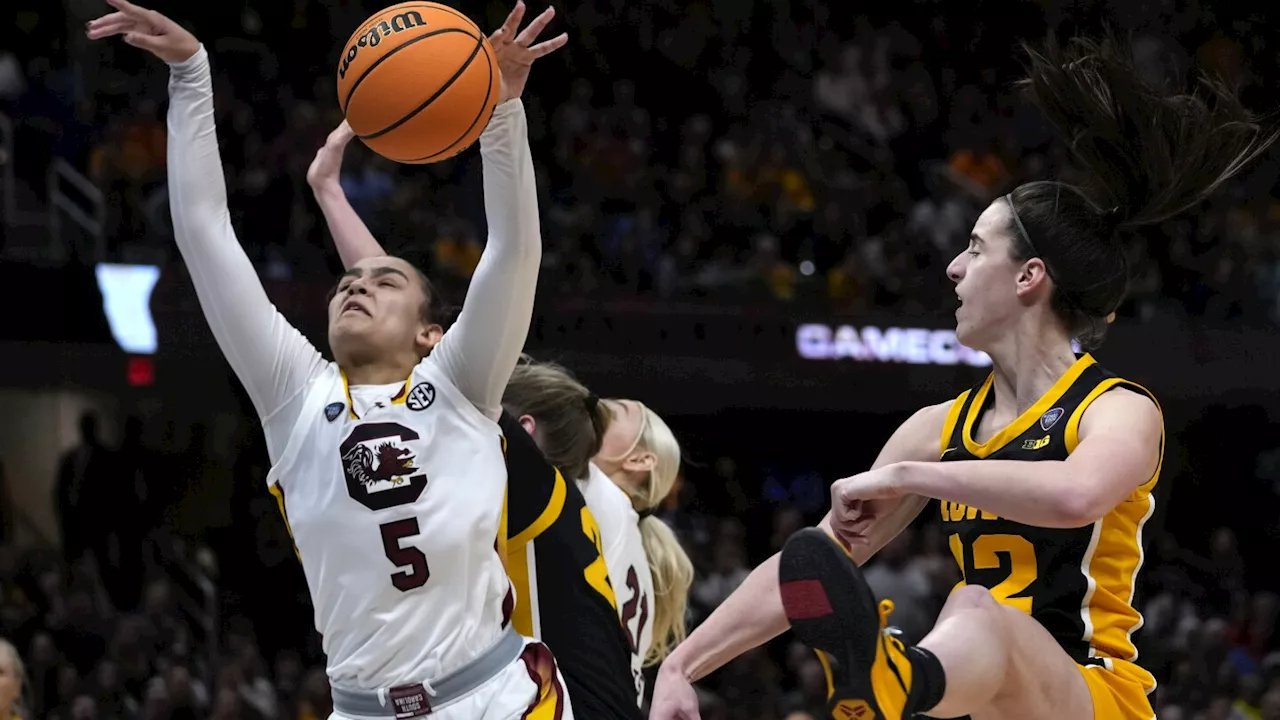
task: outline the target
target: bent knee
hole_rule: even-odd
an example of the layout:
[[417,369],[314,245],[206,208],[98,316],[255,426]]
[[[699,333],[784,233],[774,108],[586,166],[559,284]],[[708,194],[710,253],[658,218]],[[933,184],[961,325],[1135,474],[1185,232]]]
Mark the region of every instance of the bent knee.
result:
[[998,612],[1001,607],[987,588],[975,585],[965,585],[954,590],[948,598],[944,606],[944,611],[975,610],[982,610],[992,612]]

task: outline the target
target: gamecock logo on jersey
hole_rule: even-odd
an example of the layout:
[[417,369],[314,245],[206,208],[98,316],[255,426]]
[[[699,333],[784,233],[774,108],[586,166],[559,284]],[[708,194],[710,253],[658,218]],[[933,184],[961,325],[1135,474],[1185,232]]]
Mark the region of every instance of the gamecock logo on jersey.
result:
[[376,452],[371,450],[369,444],[358,444],[350,452],[342,457],[348,473],[368,489],[381,482],[389,482],[393,485],[401,485],[414,469],[412,452],[404,448],[397,447],[389,441],[377,446]]
[[356,426],[340,447],[341,462],[349,494],[353,499],[372,510],[380,510],[415,502],[427,485],[427,477],[414,463],[415,455],[405,444],[420,439],[417,432],[396,423],[369,423]]

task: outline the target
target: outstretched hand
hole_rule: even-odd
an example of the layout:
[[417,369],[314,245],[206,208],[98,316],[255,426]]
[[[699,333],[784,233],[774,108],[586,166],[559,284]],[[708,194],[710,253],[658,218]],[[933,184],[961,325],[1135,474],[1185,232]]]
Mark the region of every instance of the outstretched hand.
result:
[[679,672],[660,669],[658,673],[652,699],[649,718],[653,720],[700,720],[699,704],[696,692],[688,679]]
[[127,0],[105,0],[116,11],[90,21],[86,27],[88,38],[94,40],[121,35],[126,43],[147,51],[169,64],[180,63],[192,57],[199,49],[200,43],[191,33],[161,13],[135,5]]
[[323,146],[318,150],[314,159],[308,169],[306,176],[307,182],[313,189],[338,182],[340,175],[343,156],[346,147],[356,135],[348,123],[344,120],[338,127],[329,134]]
[[555,16],[554,8],[549,7],[534,19],[523,31],[517,32],[524,17],[526,8],[524,1],[519,0],[501,27],[490,35],[489,40],[495,51],[501,75],[501,90],[499,102],[518,97],[522,94],[533,61],[564,46],[568,40],[567,34],[563,33],[549,40],[536,44],[532,44]]

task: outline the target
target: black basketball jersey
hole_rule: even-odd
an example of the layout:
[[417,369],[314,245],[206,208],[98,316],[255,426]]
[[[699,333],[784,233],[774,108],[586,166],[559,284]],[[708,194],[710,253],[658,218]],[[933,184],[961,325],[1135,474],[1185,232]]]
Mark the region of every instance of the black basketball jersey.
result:
[[[1039,621],[1078,664],[1112,666],[1117,662],[1132,663],[1138,656],[1131,636],[1142,624],[1142,615],[1134,608],[1133,595],[1143,559],[1143,528],[1154,513],[1156,501],[1153,491],[1160,473],[1159,465],[1154,476],[1102,519],[1086,527],[1071,529],[1039,528],[1001,518],[985,510],[945,501],[939,506],[951,551],[964,575],[961,583],[985,586],[1001,604],[1023,610]],[[1120,386],[1155,399],[1145,388],[1110,374],[1085,353],[1029,410],[982,444],[972,438],[981,416],[993,400],[991,375],[979,386],[960,395],[950,410],[942,435],[941,461],[991,460],[1064,461],[1078,444],[1079,423],[1087,407],[1104,392]],[[1144,686],[1154,688],[1154,679],[1142,670]]]
[[551,649],[564,677],[576,717],[591,720],[640,718],[631,671],[629,648],[604,559],[599,530],[575,482],[568,481],[544,457],[536,444],[515,418],[504,411],[499,423],[507,441],[508,490],[507,509],[507,569],[517,596],[511,622],[520,634],[541,640]]

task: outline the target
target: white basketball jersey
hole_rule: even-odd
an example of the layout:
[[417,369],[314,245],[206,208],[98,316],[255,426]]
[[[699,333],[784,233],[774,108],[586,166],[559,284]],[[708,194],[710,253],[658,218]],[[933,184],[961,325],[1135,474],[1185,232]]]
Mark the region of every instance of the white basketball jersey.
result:
[[599,526],[605,551],[605,558],[618,606],[618,610],[632,650],[632,673],[636,684],[638,703],[643,701],[645,683],[642,671],[644,660],[652,644],[652,614],[655,609],[652,577],[639,528],[639,518],[628,495],[595,465],[591,463],[589,479],[577,481],[587,505]]
[[497,641],[511,610],[510,586],[496,544],[503,525],[506,473],[499,426],[476,409],[428,358],[419,364],[404,385],[348,387],[335,363],[312,380],[299,418],[267,481],[278,494],[299,553],[315,608],[315,619],[328,659],[328,675],[334,685],[371,690],[437,678],[465,665]]

